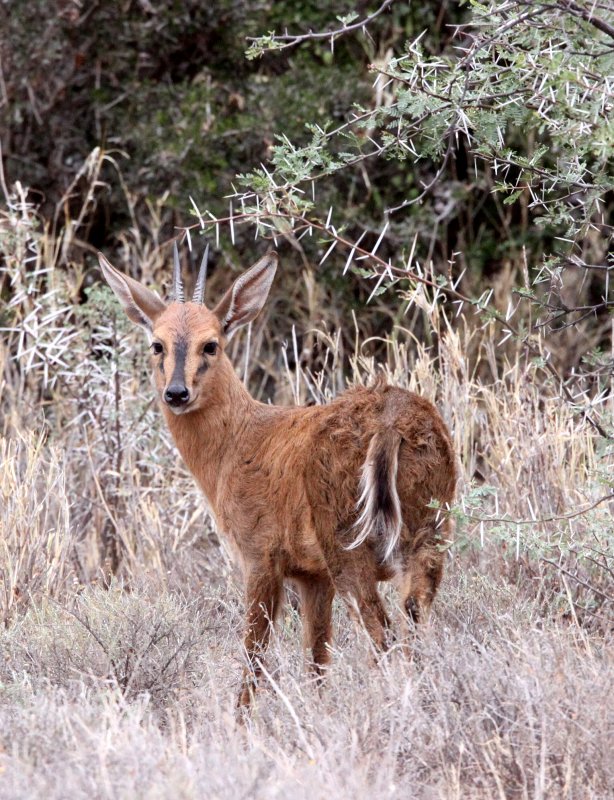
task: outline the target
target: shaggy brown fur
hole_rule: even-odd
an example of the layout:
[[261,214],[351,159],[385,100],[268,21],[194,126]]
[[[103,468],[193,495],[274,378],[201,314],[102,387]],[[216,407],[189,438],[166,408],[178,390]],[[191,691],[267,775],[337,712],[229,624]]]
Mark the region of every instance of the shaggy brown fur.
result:
[[[237,281],[214,310],[192,303],[165,303],[101,259],[104,273],[131,318],[151,331],[154,341],[153,369],[164,415],[181,455],[202,488],[219,529],[226,535],[241,563],[245,579],[247,618],[245,644],[248,662],[238,703],[249,704],[273,623],[279,611],[285,579],[295,582],[300,592],[305,646],[311,650],[314,667],[320,673],[328,662],[333,598],[338,591],[361,621],[378,649],[386,646],[388,619],[377,588],[378,581],[394,579],[400,589],[401,603],[413,623],[428,613],[442,576],[444,556],[440,543],[448,536],[448,520],[427,505],[433,498],[443,505],[452,502],[456,478],[453,449],[446,426],[430,401],[379,381],[374,387],[350,389],[329,405],[309,407],[277,407],[256,402],[245,389],[224,352],[224,344],[238,326],[255,318],[264,303],[276,266],[276,255],[269,253]],[[190,399],[178,409],[163,399],[170,384],[183,386]]]

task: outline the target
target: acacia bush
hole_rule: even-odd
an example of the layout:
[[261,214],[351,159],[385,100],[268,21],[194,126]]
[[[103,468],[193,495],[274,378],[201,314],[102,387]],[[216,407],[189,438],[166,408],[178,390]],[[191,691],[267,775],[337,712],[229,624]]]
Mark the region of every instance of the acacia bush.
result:
[[[609,277],[614,265],[611,254],[613,172],[612,99],[609,76],[614,72],[614,16],[607,2],[598,9],[562,0],[554,3],[471,3],[471,13],[442,49],[434,53],[426,31],[370,69],[379,90],[379,103],[356,105],[345,124],[308,125],[311,135],[307,145],[280,135],[268,165],[245,176],[236,198],[259,223],[270,218],[282,235],[296,240],[295,225],[303,235],[314,226],[323,234],[317,253],[321,265],[337,249],[336,269],[372,270],[377,290],[388,284],[423,289],[426,270],[442,301],[469,303],[497,317],[504,339],[515,338],[534,356],[544,358],[552,375],[557,364],[576,389],[579,371],[587,376],[593,398],[608,391],[613,362]],[[379,230],[352,230],[357,214],[345,204],[323,215],[321,199],[313,189],[347,173],[361,174],[366,185],[376,184],[380,162],[394,166],[395,178],[390,181]],[[272,34],[252,42],[251,55],[308,44],[310,37]],[[484,293],[483,273],[498,271],[494,283],[503,283],[500,298]],[[347,24],[329,35],[331,46],[346,32]],[[593,414],[592,421],[601,434],[606,433]],[[570,402],[574,391],[562,389]]]

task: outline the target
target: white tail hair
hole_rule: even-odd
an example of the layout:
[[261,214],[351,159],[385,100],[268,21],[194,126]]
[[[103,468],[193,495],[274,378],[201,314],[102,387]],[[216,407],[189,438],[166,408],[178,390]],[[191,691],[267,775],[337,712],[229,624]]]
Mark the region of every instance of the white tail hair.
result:
[[395,551],[401,534],[402,520],[401,506],[397,488],[398,455],[401,437],[393,429],[373,436],[369,445],[365,461],[362,467],[359,485],[360,493],[356,507],[359,514],[354,526],[359,533],[347,549],[353,549],[361,545],[369,538],[373,539],[379,551],[382,562],[388,560]]

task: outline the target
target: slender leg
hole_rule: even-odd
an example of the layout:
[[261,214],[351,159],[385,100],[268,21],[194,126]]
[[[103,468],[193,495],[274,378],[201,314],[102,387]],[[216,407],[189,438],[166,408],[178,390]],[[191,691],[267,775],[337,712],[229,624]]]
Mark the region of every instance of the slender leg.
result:
[[384,651],[388,649],[392,635],[391,624],[377,588],[377,565],[371,552],[358,550],[346,554],[334,577],[335,587],[344,599],[351,616],[369,635],[377,651]]
[[402,606],[412,627],[426,620],[443,575],[443,569],[445,554],[432,546],[425,546],[411,556],[409,565],[402,582],[401,597]]
[[332,639],[332,604],[335,592],[334,585],[328,574],[310,576],[299,581],[299,586],[301,598],[301,611],[303,619],[303,628],[304,648],[312,652],[312,667],[317,676],[322,676],[327,665],[330,661],[330,652],[328,646]]
[[369,586],[355,587],[347,604],[351,614],[366,631],[370,637],[377,651],[382,652],[387,651],[392,635],[391,624],[375,584]]
[[248,663],[244,669],[243,680],[238,702],[239,707],[249,706],[253,697],[261,671],[260,663],[264,657],[269,641],[271,632],[280,604],[283,582],[281,578],[273,573],[254,570],[248,577],[246,591],[246,601],[247,615],[244,647]]

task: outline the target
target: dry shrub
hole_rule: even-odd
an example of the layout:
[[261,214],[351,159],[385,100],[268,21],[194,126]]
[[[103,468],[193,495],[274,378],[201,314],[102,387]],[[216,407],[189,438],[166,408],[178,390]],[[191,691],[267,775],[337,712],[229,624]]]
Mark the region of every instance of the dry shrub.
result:
[[170,594],[155,596],[151,582],[145,589],[127,592],[120,584],[116,583],[106,589],[90,588],[74,597],[68,606],[46,601],[30,609],[6,637],[7,646],[12,652],[11,662],[3,665],[5,671],[4,680],[10,680],[10,674],[27,672],[35,686],[54,685],[80,693],[84,686],[99,691],[106,689],[118,690],[126,700],[132,700],[145,693],[154,707],[162,707],[177,699],[180,693],[190,686],[196,667],[196,654],[205,648],[205,632],[211,628],[212,620],[206,627],[196,603],[188,603]]

